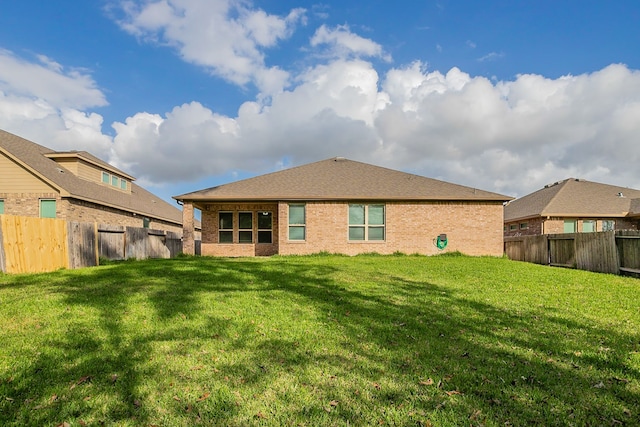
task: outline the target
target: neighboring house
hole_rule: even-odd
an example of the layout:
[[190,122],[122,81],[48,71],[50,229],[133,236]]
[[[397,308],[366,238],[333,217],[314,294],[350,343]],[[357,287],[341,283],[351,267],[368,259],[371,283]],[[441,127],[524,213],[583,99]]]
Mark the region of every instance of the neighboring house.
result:
[[396,252],[431,255],[444,251],[458,251],[471,255],[486,255],[501,256],[503,252],[503,203],[512,199],[507,196],[349,160],[338,157],[174,197],[183,205],[184,225],[183,252],[193,254],[193,234],[194,208],[201,211],[202,236],[201,255],[234,256],[309,254],[323,252],[349,254],[370,253],[390,254]]
[[591,232],[626,229],[638,230],[640,221],[640,191],[632,189],[572,178],[546,186],[535,192],[510,202],[504,208],[504,237],[527,235]]
[[0,213],[22,216],[60,218],[71,221],[88,222],[136,227],[144,227],[182,233],[182,212],[177,206],[173,206],[134,183],[135,178],[84,151],[57,152],[7,132],[0,130]]

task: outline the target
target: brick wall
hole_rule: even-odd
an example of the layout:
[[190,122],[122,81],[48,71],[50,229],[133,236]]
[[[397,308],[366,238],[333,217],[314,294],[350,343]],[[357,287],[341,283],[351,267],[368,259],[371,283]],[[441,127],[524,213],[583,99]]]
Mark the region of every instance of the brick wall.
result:
[[35,217],[40,217],[40,205],[39,201],[42,199],[56,199],[57,217],[60,217],[60,203],[61,199],[58,193],[52,192],[50,193],[27,193],[23,194],[19,193],[0,193],[0,199],[4,199],[4,213],[8,215]]
[[[560,234],[564,233],[564,222],[565,218],[552,218],[545,221],[544,226],[544,234]],[[615,218],[615,230],[638,230],[637,222],[629,219],[621,218]],[[582,226],[584,221],[583,219],[577,219],[577,232],[582,232],[583,228]],[[596,231],[602,231],[602,219],[596,219]]]
[[[63,199],[58,207],[59,217],[69,221],[86,222],[97,222],[103,224],[108,224],[135,227],[143,227],[143,216],[124,211],[74,199]],[[182,234],[182,226],[169,222],[151,218],[149,223],[148,228],[152,229],[176,232]]]
[[[504,237],[511,237],[546,234],[564,234],[564,220],[570,218],[553,218],[547,219],[537,218],[519,222],[505,223],[506,229],[504,232]],[[577,222],[577,232],[582,232],[585,220],[596,220],[596,231],[603,231],[603,220],[614,220],[616,230],[639,230],[639,221],[629,218],[610,218],[602,219],[590,218],[588,219],[575,219]],[[527,229],[521,229],[520,224],[527,222]],[[516,226],[516,230],[511,230],[511,224]]]
[[[277,205],[244,204],[240,205],[221,204],[211,205],[202,213],[202,255],[242,256],[252,252],[250,245],[236,244],[218,245],[217,213],[222,210],[235,212],[244,211],[274,210],[274,235],[273,251],[258,251],[259,244],[253,249],[256,254],[311,254],[323,251],[351,255],[372,252],[387,254],[398,252],[431,255],[443,252],[456,251],[471,255],[484,255],[503,256],[503,208],[501,203],[481,202],[401,202],[385,203],[385,241],[353,242],[348,240],[348,202],[306,202],[306,241],[288,241],[288,203],[282,202]],[[434,244],[435,238],[442,233],[447,234],[448,244],[444,251],[440,251]]]
[[[323,251],[353,255],[361,253],[374,252],[382,254],[402,253],[431,255],[443,252],[458,251],[471,255],[488,255],[501,256],[503,252],[502,219],[503,208],[501,203],[443,202],[394,202],[385,204],[385,241],[357,242],[348,240],[348,202],[327,202],[323,203],[307,203],[307,237],[304,243],[288,241],[286,229],[280,231],[279,254],[308,254]],[[447,234],[448,244],[444,251],[438,249],[433,241],[441,234]],[[288,205],[282,202],[280,209],[283,224],[287,224]]]
[[[106,207],[83,201],[72,199],[63,199],[56,193],[0,194],[0,199],[4,199],[5,209],[4,213],[10,215],[33,217],[40,217],[39,199],[56,199],[56,217],[67,221],[88,222],[135,227],[143,227],[143,217],[138,215],[112,208]],[[182,233],[182,227],[169,222],[151,219],[149,228],[160,230]]]
[[[543,233],[543,225],[544,221],[540,218],[530,219],[524,220],[517,222],[506,223],[505,226],[504,237],[512,237],[534,235],[539,235]],[[516,228],[512,230],[512,226]]]
[[183,253],[189,255],[195,255],[195,228],[194,207],[191,202],[185,202],[183,205],[183,219],[182,217],[183,225]]

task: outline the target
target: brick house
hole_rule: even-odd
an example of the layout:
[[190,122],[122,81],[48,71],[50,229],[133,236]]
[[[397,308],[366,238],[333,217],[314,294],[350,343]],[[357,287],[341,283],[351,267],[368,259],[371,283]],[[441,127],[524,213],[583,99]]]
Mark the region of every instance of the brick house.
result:
[[144,227],[182,233],[182,212],[177,206],[173,206],[134,183],[135,178],[84,151],[57,152],[0,129],[0,214],[37,217],[50,217],[81,222],[93,222],[135,227]]
[[446,251],[458,251],[471,255],[486,255],[501,256],[503,252],[503,204],[511,197],[341,158],[334,158],[173,197],[183,205],[184,253],[193,253],[193,235],[194,209],[201,210],[202,238],[201,255],[224,256],[245,256],[287,254],[340,253],[350,255],[372,252],[387,254],[397,252],[431,255]]
[[633,230],[640,230],[640,191],[632,189],[588,181],[581,179],[570,178],[546,186],[537,191],[510,202],[504,207],[504,237],[527,235],[591,232],[628,229]]

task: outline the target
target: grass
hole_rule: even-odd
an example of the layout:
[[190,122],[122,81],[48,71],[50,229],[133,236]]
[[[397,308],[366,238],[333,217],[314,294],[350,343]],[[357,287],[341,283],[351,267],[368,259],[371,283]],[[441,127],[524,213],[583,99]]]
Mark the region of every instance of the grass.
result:
[[362,425],[441,426],[476,425],[640,425],[640,280],[515,262],[506,259],[453,256],[323,256],[224,259],[196,258],[126,262],[94,268],[35,275],[0,276],[0,426],[64,426],[317,425],[355,426]]

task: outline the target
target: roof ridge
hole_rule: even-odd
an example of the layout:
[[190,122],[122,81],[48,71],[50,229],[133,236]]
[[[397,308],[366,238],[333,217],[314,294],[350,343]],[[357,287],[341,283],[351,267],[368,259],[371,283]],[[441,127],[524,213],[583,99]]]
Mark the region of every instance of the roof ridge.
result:
[[567,185],[571,180],[575,180],[575,178],[565,178],[567,179],[561,181],[557,181],[555,185],[559,186],[558,190],[553,195],[545,205],[543,209],[541,209],[540,215],[544,215],[546,211],[558,197],[561,192],[565,189]]
[[257,174],[249,177],[234,181],[230,181],[222,184],[216,185],[199,190],[182,194],[180,195],[174,196],[171,198],[177,199],[184,196],[194,193],[217,189],[233,184],[243,183],[249,181],[259,178],[268,177],[272,175],[287,171],[292,171],[296,169],[320,163],[332,160],[349,161],[353,161],[342,157],[334,157],[321,160],[306,164],[302,164],[268,172],[263,174]]

